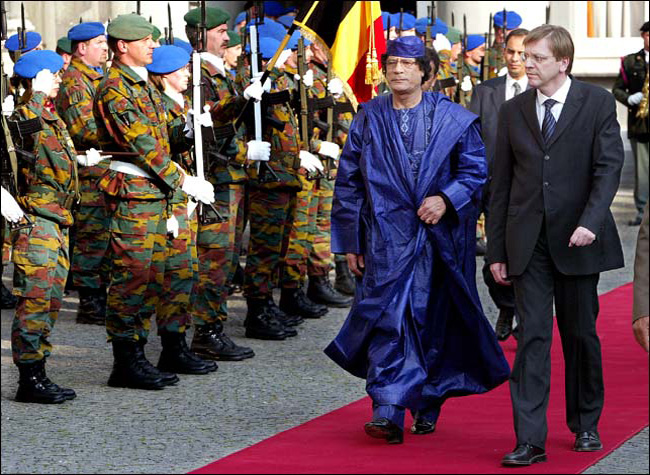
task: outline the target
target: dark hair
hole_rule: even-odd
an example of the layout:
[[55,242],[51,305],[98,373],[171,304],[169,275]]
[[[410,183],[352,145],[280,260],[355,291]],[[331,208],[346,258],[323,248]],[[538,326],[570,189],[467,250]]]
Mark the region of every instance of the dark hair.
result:
[[640,31],[640,32],[644,33],[646,32],[650,32],[650,21],[647,21],[641,26]]
[[433,63],[434,65],[433,72],[432,70],[430,76],[437,76],[438,71],[440,63],[440,59],[438,54],[434,48],[425,47],[425,57],[429,64]]
[[109,47],[114,54],[118,54],[119,52],[117,46],[118,39],[111,36],[107,36],[107,43]]
[[528,30],[523,28],[519,28],[511,31],[506,37],[505,42],[506,46],[508,42],[511,37],[515,37],[526,36],[531,32]]
[[185,29],[188,40],[192,47],[196,49],[197,48],[198,40],[199,30],[197,27],[190,25],[186,25]]
[[[415,58],[420,70],[424,72],[421,84],[423,84],[430,79],[432,71],[430,61],[432,60],[427,55],[425,50],[425,56]],[[384,76],[386,75],[386,61],[388,56],[385,52],[381,57],[381,64]],[[436,64],[436,70],[439,65],[439,57]],[[437,59],[437,52],[436,57]]]

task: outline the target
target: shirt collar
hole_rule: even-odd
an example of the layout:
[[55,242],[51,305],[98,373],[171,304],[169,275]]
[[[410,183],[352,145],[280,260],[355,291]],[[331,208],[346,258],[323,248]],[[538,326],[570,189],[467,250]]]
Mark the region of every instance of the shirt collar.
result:
[[552,99],[558,102],[558,103],[565,104],[569,91],[571,83],[571,79],[567,76],[566,80],[560,88],[550,97],[544,95],[538,88],[537,93],[537,99],[538,105],[542,106],[547,99]]
[[521,92],[525,91],[527,89],[528,85],[528,79],[526,75],[524,73],[523,77],[518,80],[515,79],[510,76],[510,74],[506,74],[506,88],[508,89],[512,89],[514,82],[518,83],[521,87]]

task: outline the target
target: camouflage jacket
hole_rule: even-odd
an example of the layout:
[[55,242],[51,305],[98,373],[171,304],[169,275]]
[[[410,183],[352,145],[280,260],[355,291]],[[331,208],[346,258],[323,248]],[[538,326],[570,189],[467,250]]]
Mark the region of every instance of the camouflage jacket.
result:
[[498,74],[501,69],[506,66],[504,54],[504,50],[503,46],[495,43],[491,47],[487,49],[486,53],[485,60],[488,64],[488,79],[498,77]]
[[[167,124],[168,128],[174,128],[180,126],[184,126],[186,116],[191,107],[190,102],[186,99],[183,106],[163,92],[161,94],[163,105],[166,111],[167,117]],[[172,153],[172,160],[180,166],[187,174],[195,175],[194,163],[192,154],[190,150]],[[179,203],[187,203],[187,195],[179,188],[174,191],[171,201],[172,204]]]
[[71,209],[74,201],[78,199],[78,179],[76,165],[76,152],[72,141],[64,123],[54,110],[49,108],[49,99],[43,92],[36,92],[27,102],[17,107],[12,116],[12,120],[20,121],[34,119],[39,119],[43,130],[24,137],[17,145],[23,150],[34,155],[34,159],[19,161],[19,196],[17,200],[26,212],[37,215],[55,222],[62,226],[67,227],[73,224]]
[[437,75],[437,90],[453,100],[456,87],[456,74],[455,65],[452,65],[450,58],[451,52],[448,50],[443,50],[439,52],[440,63]]
[[130,152],[133,156],[115,157],[116,160],[132,163],[151,176],[150,178],[117,172],[110,170],[101,178],[100,186],[107,194],[128,199],[163,199],[181,185],[182,173],[171,159],[172,150],[177,151],[187,150],[190,146],[185,139],[182,126],[167,127],[167,117],[160,93],[130,68],[115,59],[106,77],[99,85],[94,107],[94,114],[98,126],[99,142],[104,150]]

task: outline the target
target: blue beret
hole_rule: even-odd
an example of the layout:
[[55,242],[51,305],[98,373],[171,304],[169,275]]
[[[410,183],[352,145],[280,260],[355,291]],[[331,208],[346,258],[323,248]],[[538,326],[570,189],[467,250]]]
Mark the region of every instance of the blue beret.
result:
[[[506,17],[507,24],[506,26],[507,30],[517,29],[522,23],[522,19],[520,15],[513,11],[507,11],[507,19]],[[504,18],[503,11],[499,11],[494,15],[493,19],[494,25],[502,29],[504,25]]]
[[404,36],[388,41],[386,52],[387,56],[394,56],[406,58],[414,58],[423,57],[425,53],[425,49],[423,41],[418,36]]
[[[26,32],[25,39],[26,44],[20,51],[24,53],[31,50],[35,48],[40,44],[42,39],[40,34],[36,32]],[[7,40],[5,44],[5,48],[9,51],[18,51],[19,47],[18,34],[14,34]]]
[[[179,38],[175,37],[174,36],[173,46],[176,46],[184,49],[190,56],[194,51],[190,43],[187,42]],[[167,44],[167,43],[166,39],[162,38],[160,40],[161,45],[163,45]]]
[[284,15],[280,17],[276,20],[287,28],[290,28],[292,24],[296,17],[295,15],[291,15],[287,14],[289,15]]
[[467,35],[466,45],[467,45],[465,50],[470,51],[484,44],[485,43],[485,39],[484,35],[471,34],[473,35]]
[[284,6],[282,2],[276,1],[264,1],[264,14],[270,16],[278,17],[283,15],[289,12],[295,10],[292,8],[288,8]]
[[[407,30],[415,28],[416,22],[416,18],[412,14],[408,13],[403,13],[402,18],[402,29]],[[391,19],[391,28],[394,27],[399,30],[400,18],[400,13],[394,13],[390,15]]]
[[266,60],[271,59],[276,52],[280,45],[280,41],[274,38],[266,37],[260,37],[260,51],[262,58]]
[[64,64],[63,58],[58,54],[50,50],[36,50],[20,56],[14,67],[14,73],[19,76],[24,78],[31,79],[35,77],[41,70],[46,69],[53,73],[57,73],[62,68]]
[[[294,50],[298,48],[298,41],[301,35],[300,31],[295,31],[290,38],[287,44],[286,49],[289,49]],[[304,38],[304,46],[308,46],[312,43],[306,38]]]
[[[269,18],[265,18],[263,23],[260,25],[258,25],[258,37],[263,37],[274,38],[279,41],[283,40],[287,33],[287,29],[281,24]],[[247,31],[248,33],[248,28],[254,21],[250,21],[247,27]]]
[[190,55],[181,47],[173,45],[164,45],[154,49],[152,63],[146,66],[148,71],[155,74],[169,74],[187,65],[190,60]]
[[106,32],[103,24],[98,22],[86,22],[75,25],[68,32],[67,37],[72,41],[84,41],[92,39],[101,35],[105,35]]
[[246,20],[247,11],[241,11],[236,17],[234,21],[234,25],[236,25]]
[[[386,31],[387,30],[389,21],[388,21],[391,15],[389,12],[382,11],[381,16],[382,16],[383,26],[384,31]],[[391,26],[393,26],[392,23],[391,21]]]
[[[439,33],[445,35],[448,31],[448,26],[440,18],[436,18],[436,22],[432,25],[431,32],[432,37],[434,37]],[[426,34],[426,29],[428,24],[429,18],[425,17],[417,19],[415,26],[416,32],[421,35]]]

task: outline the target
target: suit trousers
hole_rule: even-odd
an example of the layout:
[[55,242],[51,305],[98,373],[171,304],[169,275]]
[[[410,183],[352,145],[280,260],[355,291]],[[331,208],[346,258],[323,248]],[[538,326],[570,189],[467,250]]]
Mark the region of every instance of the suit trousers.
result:
[[566,420],[569,428],[573,433],[596,430],[604,402],[604,391],[600,342],[596,332],[596,320],[599,310],[597,290],[599,274],[571,276],[561,274],[554,265],[543,226],[531,259],[524,273],[512,278],[518,315],[519,336],[516,357],[510,379],[510,386],[517,444],[530,444],[544,449],[547,433],[546,412],[549,400],[551,367],[550,359],[553,325],[553,302],[555,301],[557,320],[565,361]]

